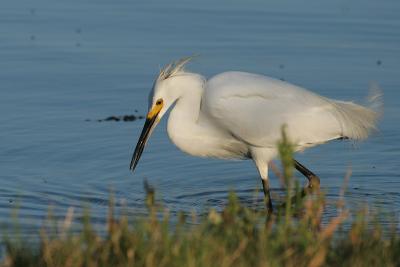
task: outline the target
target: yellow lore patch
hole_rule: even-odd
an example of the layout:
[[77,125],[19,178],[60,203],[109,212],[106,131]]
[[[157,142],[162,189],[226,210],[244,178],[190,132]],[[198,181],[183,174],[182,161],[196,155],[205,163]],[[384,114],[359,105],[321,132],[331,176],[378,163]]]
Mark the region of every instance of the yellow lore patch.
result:
[[152,109],[148,112],[147,117],[147,119],[151,119],[158,115],[158,114],[161,110],[163,106],[163,102],[161,98],[160,100],[157,100],[156,105],[152,107]]

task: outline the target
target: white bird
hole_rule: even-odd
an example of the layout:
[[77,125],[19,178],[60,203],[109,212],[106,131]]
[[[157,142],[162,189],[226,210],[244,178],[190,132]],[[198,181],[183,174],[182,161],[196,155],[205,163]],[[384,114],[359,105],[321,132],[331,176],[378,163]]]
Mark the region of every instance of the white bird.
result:
[[[154,129],[167,110],[172,108],[168,119],[167,133],[172,142],[182,151],[195,156],[228,159],[252,159],[260,174],[269,211],[272,211],[272,203],[269,190],[268,171],[268,164],[277,154],[277,143],[281,138],[281,127],[285,124],[288,137],[297,152],[336,139],[365,139],[371,130],[375,129],[379,113],[372,105],[380,103],[380,93],[375,94],[371,99],[369,108],[349,102],[333,100],[318,95],[303,88],[285,82],[261,75],[243,72],[224,72],[207,80],[201,75],[185,71],[184,66],[192,58],[184,58],[168,65],[161,70],[149,95],[149,109],[143,129],[135,149],[130,166],[131,171],[135,169],[148,139]],[[318,182],[320,178],[294,159],[295,168],[308,178],[310,186]]]

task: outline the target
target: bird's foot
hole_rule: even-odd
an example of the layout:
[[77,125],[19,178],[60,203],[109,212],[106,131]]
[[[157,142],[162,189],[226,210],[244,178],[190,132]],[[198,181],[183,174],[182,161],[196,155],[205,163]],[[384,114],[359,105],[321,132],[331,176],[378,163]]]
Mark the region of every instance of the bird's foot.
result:
[[309,181],[307,187],[304,189],[310,192],[318,191],[320,188],[320,181],[319,177],[315,175],[311,175],[309,178]]
[[[313,193],[318,193],[320,189],[320,180],[318,176],[314,175],[309,177],[309,181],[308,185],[291,197],[291,204],[294,205],[299,204],[299,202],[307,196]],[[286,207],[287,203],[285,202],[281,204],[281,208]]]

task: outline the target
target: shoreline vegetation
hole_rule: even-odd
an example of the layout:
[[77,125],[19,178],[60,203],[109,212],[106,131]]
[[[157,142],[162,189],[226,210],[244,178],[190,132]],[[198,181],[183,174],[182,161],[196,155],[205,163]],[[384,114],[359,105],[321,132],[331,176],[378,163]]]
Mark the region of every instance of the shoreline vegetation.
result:
[[[394,220],[391,225],[383,225],[379,223],[379,215],[372,215],[366,210],[353,212],[347,208],[344,196],[345,185],[341,191],[339,200],[336,204],[337,211],[336,216],[321,224],[326,206],[324,194],[320,192],[313,192],[303,197],[304,190],[292,179],[293,172],[292,147],[283,133],[283,137],[279,147],[282,170],[277,174],[286,186],[286,203],[276,206],[275,212],[269,216],[265,209],[255,209],[242,204],[233,191],[229,196],[227,206],[220,212],[211,208],[202,215],[180,213],[176,222],[172,223],[168,211],[155,201],[154,191],[147,186],[146,204],[148,209],[147,217],[131,222],[126,215],[115,216],[113,200],[110,200],[107,222],[107,234],[99,234],[90,223],[90,213],[85,214],[79,233],[71,231],[74,217],[73,210],[69,209],[63,222],[53,222],[54,230],[43,228],[40,232],[38,243],[29,244],[18,238],[2,238],[5,249],[0,266],[61,266],[65,267],[90,266],[224,266],[366,266],[400,266],[400,236],[397,228],[399,222]],[[350,227],[343,227],[345,222],[350,223]],[[346,185],[350,174],[344,180]]]

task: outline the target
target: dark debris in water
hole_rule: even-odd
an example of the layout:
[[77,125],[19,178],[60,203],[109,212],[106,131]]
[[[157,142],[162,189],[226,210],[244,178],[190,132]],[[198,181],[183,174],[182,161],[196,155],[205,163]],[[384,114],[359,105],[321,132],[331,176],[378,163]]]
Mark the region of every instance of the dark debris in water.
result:
[[[140,115],[127,115],[117,116],[113,115],[103,119],[99,119],[95,121],[102,122],[114,121],[118,122],[121,121],[125,122],[129,122],[139,120],[144,118],[144,116]],[[91,119],[87,119],[84,121],[92,121]]]

